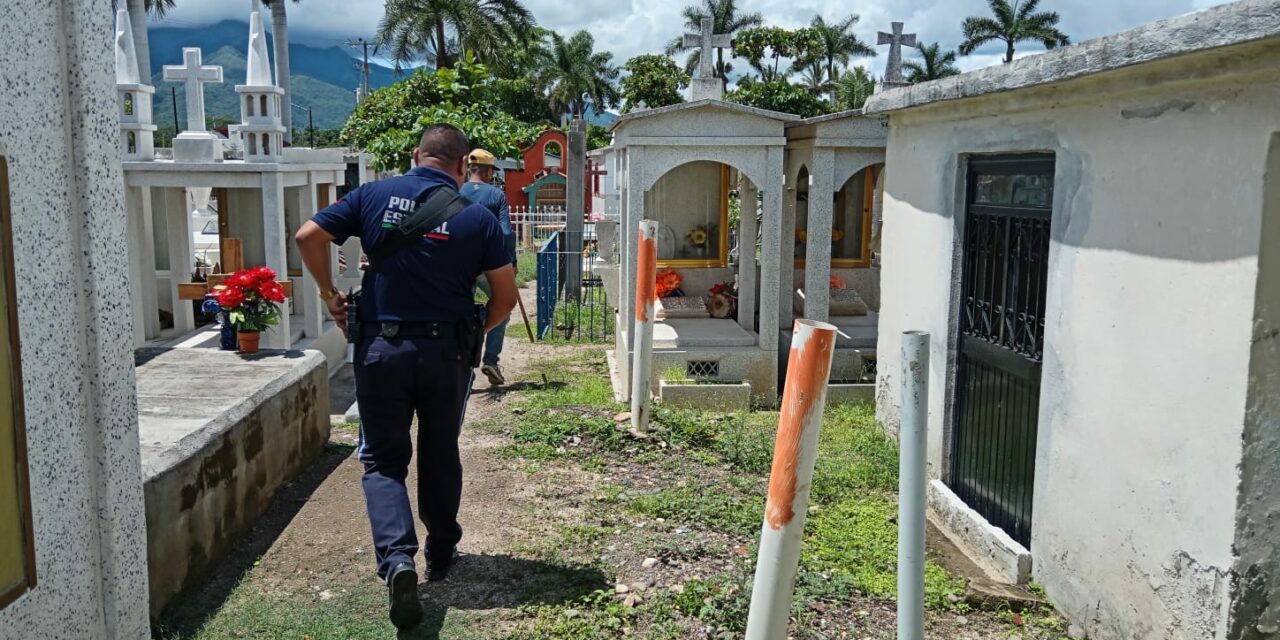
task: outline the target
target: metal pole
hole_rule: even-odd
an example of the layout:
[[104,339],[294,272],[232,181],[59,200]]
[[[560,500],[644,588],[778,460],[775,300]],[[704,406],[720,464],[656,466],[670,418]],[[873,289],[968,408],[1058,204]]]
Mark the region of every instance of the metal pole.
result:
[[746,634],[746,640],[778,640],[786,637],[800,555],[800,547],[820,435],[820,426],[824,411],[837,331],[836,326],[812,320],[796,320],[776,441]]
[[903,385],[900,414],[900,477],[897,612],[899,640],[923,640],[924,611],[925,538],[927,421],[928,415],[929,333],[921,331],[903,332],[901,349]]
[[633,359],[632,371],[631,416],[632,428],[637,432],[648,431],[651,405],[650,380],[652,365],[653,324],[656,298],[656,239],[659,223],[651,220],[640,220],[637,251],[636,305],[634,330],[632,335]]
[[178,111],[176,95],[176,87],[171,87],[171,101],[175,125],[175,130],[174,137],[181,133],[181,125],[178,118]]
[[312,150],[316,148],[315,137],[315,130],[313,121],[313,117],[312,108],[308,106],[308,127],[310,131],[311,145]]

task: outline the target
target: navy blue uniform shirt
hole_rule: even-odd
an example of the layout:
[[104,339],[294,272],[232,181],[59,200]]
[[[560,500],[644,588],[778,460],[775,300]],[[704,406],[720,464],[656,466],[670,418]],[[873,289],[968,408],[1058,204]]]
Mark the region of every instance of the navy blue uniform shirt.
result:
[[[473,292],[476,278],[484,272],[503,267],[510,263],[504,243],[503,231],[493,213],[481,205],[473,203],[414,245],[403,249],[391,257],[375,272],[365,274],[359,311],[361,321],[454,322],[471,317],[474,303]],[[349,193],[340,201],[316,214],[312,220],[341,243],[353,236],[359,237],[366,252],[378,245],[402,218],[411,214],[433,189],[442,185],[458,186],[453,177],[437,169],[418,167],[403,175],[363,185]]]

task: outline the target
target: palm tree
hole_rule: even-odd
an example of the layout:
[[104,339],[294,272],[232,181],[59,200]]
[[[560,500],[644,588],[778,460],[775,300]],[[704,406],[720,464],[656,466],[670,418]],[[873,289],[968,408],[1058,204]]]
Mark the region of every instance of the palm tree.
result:
[[[761,13],[739,13],[737,0],[702,0],[701,4],[689,5],[683,9],[682,14],[685,19],[684,29],[698,33],[701,29],[701,22],[704,17],[711,17],[713,21],[714,33],[732,35],[744,29],[761,26],[763,19]],[[725,61],[723,48],[717,48],[716,53],[715,74],[727,85],[727,77],[732,68],[732,64]],[[666,53],[673,56],[691,49],[685,46],[683,36],[672,41],[667,48]],[[692,74],[701,62],[701,50],[693,47],[693,51],[686,63],[686,72]]]
[[876,81],[872,75],[863,67],[855,66],[841,76],[835,86],[838,108],[845,110],[861,109],[868,98],[874,93]]
[[838,80],[839,72],[837,65],[846,66],[852,56],[876,56],[875,50],[858,38],[851,30],[860,19],[858,15],[852,14],[844,19],[833,23],[827,23],[823,17],[819,15],[814,17],[810,25],[821,41],[820,49],[815,53],[818,60],[825,63],[826,77],[833,82]]
[[589,32],[582,29],[567,39],[554,32],[549,34],[550,41],[539,77],[539,83],[545,88],[552,111],[558,115],[570,113],[576,116],[583,115],[589,101],[599,111],[615,106],[619,100],[619,93],[614,83],[620,74],[619,69],[612,64],[612,53],[605,51],[598,52],[594,50],[594,40]]
[[532,15],[520,0],[387,0],[384,17],[379,26],[378,41],[390,46],[390,56],[399,69],[405,64],[424,58],[438,68],[450,68],[469,51],[481,63],[491,63],[504,59],[513,48],[528,44],[535,23]]
[[148,12],[157,17],[163,17],[169,10],[174,8],[175,0],[127,0],[126,7],[130,17],[131,32],[133,33],[141,80],[145,83],[151,83],[152,74],[147,27],[147,16]]
[[835,83],[830,80],[827,70],[821,60],[815,58],[801,68],[801,82],[815,96],[820,97],[825,93],[834,93]]
[[[285,0],[262,0],[269,7],[271,12],[276,84],[285,92],[282,98],[281,117],[282,123],[285,128],[284,140],[287,144],[292,142],[292,111],[290,73],[288,22]],[[296,3],[301,0],[292,0]]]
[[929,81],[957,75],[961,72],[955,65],[957,54],[953,51],[941,52],[939,42],[931,45],[922,45],[918,47],[922,58],[922,62],[909,61],[904,64],[904,68],[908,71],[906,78],[908,82],[915,83]]
[[978,48],[992,41],[1001,40],[1006,43],[1005,63],[1012,63],[1016,43],[1024,41],[1039,41],[1047,50],[1069,44],[1069,37],[1056,28],[1060,18],[1058,13],[1050,11],[1035,13],[1040,0],[1015,0],[1011,6],[1008,0],[988,0],[994,17],[967,17],[962,25],[965,40],[959,45],[959,53],[969,55]]

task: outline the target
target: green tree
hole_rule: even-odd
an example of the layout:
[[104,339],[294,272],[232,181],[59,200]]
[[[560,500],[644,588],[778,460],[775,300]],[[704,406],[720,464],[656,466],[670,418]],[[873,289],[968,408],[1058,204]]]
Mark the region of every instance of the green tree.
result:
[[[285,0],[262,0],[269,7],[271,13],[276,83],[283,91],[281,114],[281,120],[286,129],[284,137],[286,142],[292,143],[292,114],[293,110],[290,77],[291,70],[289,52],[288,20],[286,8],[287,4]],[[292,0],[296,3],[301,0]]]
[[593,150],[609,146],[612,142],[612,134],[609,129],[603,126],[592,123],[588,125],[587,136],[587,144],[588,150]]
[[826,69],[821,60],[813,59],[800,69],[801,73],[801,82],[814,96],[821,96],[834,90],[834,84],[827,75]]
[[617,105],[620,93],[614,83],[621,72],[612,63],[612,52],[594,50],[594,38],[587,31],[581,30],[566,39],[556,33],[551,33],[546,60],[539,75],[539,82],[544,87],[552,112],[558,115],[568,113],[577,116],[583,115],[589,101],[599,112]]
[[1056,28],[1060,18],[1056,11],[1036,12],[1040,0],[1017,0],[1011,5],[1009,0],[988,0],[994,17],[968,17],[961,23],[965,40],[959,45],[959,52],[964,55],[970,55],[978,48],[992,41],[1000,40],[1006,43],[1005,64],[1013,61],[1016,43],[1024,41],[1038,41],[1048,50],[1069,44],[1068,36]]
[[907,72],[906,81],[913,83],[924,82],[957,75],[961,72],[954,64],[957,58],[956,51],[941,51],[939,43],[928,45],[920,45],[919,50],[922,58],[921,62],[909,61],[903,65]]
[[469,52],[484,63],[497,62],[528,43],[535,23],[532,15],[519,0],[386,0],[385,13],[378,30],[378,41],[389,47],[389,55],[398,68],[423,58],[438,68],[451,68]]
[[874,57],[876,53],[874,49],[857,37],[852,31],[860,18],[857,14],[852,14],[842,20],[828,24],[822,16],[815,16],[811,23],[811,28],[816,36],[816,46],[809,53],[810,60],[801,60],[797,61],[800,66],[807,67],[812,61],[819,61],[825,65],[825,75],[828,82],[833,83],[839,79],[840,68],[848,65],[851,57],[858,56]]
[[499,157],[514,156],[530,144],[547,127],[523,122],[498,108],[498,86],[485,66],[476,62],[469,56],[457,62],[454,67],[433,71],[419,70],[400,82],[376,91],[358,106],[344,127],[340,139],[343,144],[373,154],[375,169],[406,171],[410,166],[412,150],[417,146],[421,133],[427,125],[438,122],[452,124],[464,130],[473,145],[489,150]]
[[[687,32],[698,33],[701,29],[701,22],[704,17],[712,17],[715,34],[735,35],[741,30],[761,26],[764,22],[759,12],[743,13],[739,11],[737,0],[702,0],[701,4],[688,5],[682,10],[682,15],[685,19],[684,28]],[[676,38],[668,45],[666,53],[673,56],[680,53],[692,50],[692,54],[687,59],[685,69],[690,76],[699,65],[701,60],[701,50],[684,46],[683,34]],[[716,48],[715,75],[721,78],[726,87],[728,74],[733,68],[731,63],[725,60],[723,48]]]
[[[732,41],[732,51],[734,55],[745,58],[753,69],[758,72],[763,83],[787,79],[792,70],[781,66],[781,59],[786,58],[794,58],[802,60],[812,59],[820,46],[820,36],[814,28],[806,28],[791,30],[771,26],[748,29],[739,32]],[[765,63],[766,56],[772,63]]]
[[830,104],[809,92],[806,88],[794,85],[784,80],[758,81],[741,84],[725,95],[727,101],[763,109],[793,114],[803,117],[811,117],[831,112]]
[[836,85],[837,107],[841,110],[848,110],[861,109],[867,100],[875,91],[875,80],[864,67],[855,66],[841,76]]
[[642,102],[651,109],[681,103],[685,100],[679,90],[689,85],[690,77],[669,56],[652,54],[648,54],[635,57],[627,61],[623,68],[628,74],[621,81],[623,105],[623,113],[629,112]]

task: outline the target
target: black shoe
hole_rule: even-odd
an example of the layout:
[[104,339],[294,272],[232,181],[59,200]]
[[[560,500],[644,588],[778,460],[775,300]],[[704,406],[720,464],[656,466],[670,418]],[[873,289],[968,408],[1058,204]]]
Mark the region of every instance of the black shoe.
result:
[[388,581],[390,601],[390,620],[398,630],[407,630],[416,627],[421,621],[423,613],[417,590],[418,582],[418,577],[412,564],[407,563],[401,563],[392,570]]
[[446,579],[455,561],[456,555],[456,548],[450,548],[446,554],[442,554],[438,556],[430,556],[428,559],[428,582],[438,582]]

